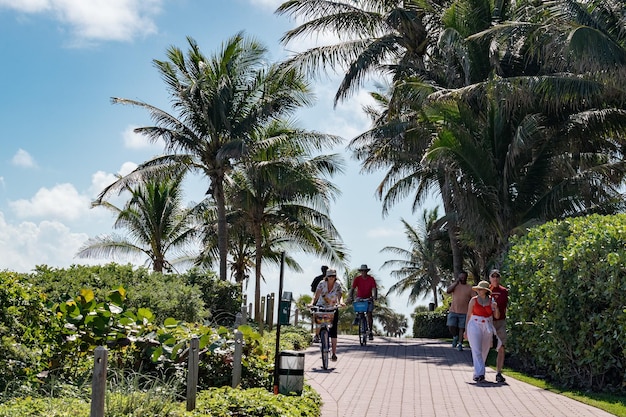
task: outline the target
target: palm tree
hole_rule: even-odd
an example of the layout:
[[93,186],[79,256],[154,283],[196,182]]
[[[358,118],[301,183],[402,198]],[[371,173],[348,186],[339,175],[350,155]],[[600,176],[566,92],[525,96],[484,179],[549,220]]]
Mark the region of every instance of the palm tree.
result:
[[336,155],[311,156],[311,151],[318,151],[338,141],[338,137],[301,130],[284,121],[273,121],[255,133],[246,157],[241,160],[232,175],[232,180],[228,188],[228,197],[234,212],[245,229],[253,238],[255,245],[255,310],[258,318],[260,303],[260,290],[262,274],[262,260],[268,253],[267,249],[270,242],[277,247],[290,247],[303,252],[317,254],[336,264],[344,262],[346,254],[339,235],[329,216],[329,205],[339,191],[327,179],[342,170],[342,164]]
[[408,322],[407,317],[399,313],[395,313],[390,316],[385,318],[382,322],[383,330],[387,336],[396,337],[400,337],[406,333],[408,326]]
[[147,178],[140,184],[133,188],[128,186],[124,189],[132,195],[122,209],[106,201],[95,201],[93,207],[103,207],[117,214],[114,229],[125,229],[129,232],[128,236],[104,235],[89,239],[75,255],[82,258],[106,258],[147,256],[147,260],[155,272],[170,271],[176,262],[178,256],[184,255],[184,251],[196,238],[197,230],[193,222],[193,210],[181,208],[181,183],[183,175],[179,173],[170,178],[165,177]]
[[[227,256],[228,244],[224,180],[232,168],[232,163],[245,154],[248,140],[253,131],[273,118],[288,115],[297,108],[309,104],[309,89],[302,76],[294,70],[282,68],[277,65],[267,65],[267,50],[261,44],[238,33],[223,44],[219,53],[211,57],[204,56],[195,41],[188,36],[189,47],[186,56],[180,48],[172,46],[167,51],[167,61],[153,60],[167,86],[176,116],[144,102],[114,97],[113,102],[141,107],[148,110],[156,126],[136,128],[136,132],[146,135],[151,141],[164,140],[167,154],[155,158],[142,164],[132,173],[127,176],[127,181],[133,181],[134,177],[146,171],[160,170],[169,165],[181,165],[208,178],[210,183],[207,193],[215,202],[217,210],[217,230],[219,253],[219,275],[224,281],[227,277]],[[98,198],[102,199],[112,190],[107,188]]]
[[292,0],[284,2],[276,11],[277,14],[303,20],[302,24],[284,34],[281,40],[285,45],[296,39],[321,33],[334,35],[340,41],[335,44],[318,46],[295,55],[287,63],[303,70],[314,73],[320,70],[334,71],[345,74],[336,94],[335,103],[347,97],[362,85],[372,74],[392,74],[392,80],[398,80],[409,76],[422,75],[428,72],[426,62],[429,51],[436,42],[439,35],[437,22],[444,5],[450,2],[408,0],[404,1],[392,0]]
[[433,114],[437,114],[441,129],[424,160],[440,165],[442,157],[456,174],[455,203],[464,216],[462,227],[479,254],[481,270],[485,271],[489,263],[499,262],[506,251],[510,235],[523,231],[530,225],[554,219],[597,212],[610,213],[621,210],[624,204],[619,189],[626,172],[623,149],[626,130],[626,112],[618,109],[591,110],[602,107],[607,101],[606,89],[597,82],[566,76],[497,78],[435,97]]
[[409,250],[397,247],[385,247],[380,251],[398,255],[401,259],[386,260],[382,267],[395,268],[390,275],[398,280],[390,287],[387,294],[395,293],[399,294],[409,291],[408,301],[414,303],[427,293],[432,293],[434,305],[438,306],[438,290],[445,272],[442,266],[442,252],[440,242],[442,231],[439,227],[438,208],[431,210],[423,210],[422,223],[415,228],[411,227],[406,221],[402,220],[410,248]]

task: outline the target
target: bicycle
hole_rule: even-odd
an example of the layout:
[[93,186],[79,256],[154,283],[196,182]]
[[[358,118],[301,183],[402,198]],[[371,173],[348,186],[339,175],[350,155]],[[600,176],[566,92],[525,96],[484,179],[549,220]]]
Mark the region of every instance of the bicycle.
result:
[[353,302],[353,307],[356,314],[356,319],[358,326],[360,346],[365,346],[367,343],[368,335],[370,330],[368,320],[367,314],[370,302],[374,301],[370,298],[358,298]]
[[338,307],[331,307],[311,306],[311,311],[314,321],[319,329],[320,347],[322,359],[322,366],[324,370],[328,369],[328,365],[330,348],[330,328],[332,327],[334,315]]

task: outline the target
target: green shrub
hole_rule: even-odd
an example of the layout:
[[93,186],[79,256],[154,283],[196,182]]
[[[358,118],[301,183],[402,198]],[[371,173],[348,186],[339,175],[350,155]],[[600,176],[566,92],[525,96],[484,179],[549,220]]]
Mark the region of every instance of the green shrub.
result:
[[507,347],[519,363],[529,371],[545,375],[548,379],[569,387],[596,390],[621,389],[625,382],[626,348],[626,215],[606,216],[595,215],[550,223],[531,229],[527,235],[513,240],[505,268],[506,285],[510,288],[510,305],[507,313],[510,335]]
[[413,333],[413,337],[420,338],[446,338],[451,336],[446,325],[447,313],[443,312],[438,312],[428,312],[416,313],[414,316]]
[[235,389],[229,387],[215,388],[203,391],[198,394],[195,410],[187,414],[191,416],[201,416],[226,417],[235,416],[258,417],[311,417],[320,415],[321,397],[305,384],[302,396],[286,396],[281,394],[275,395],[267,390],[258,388],[245,390]]
[[38,374],[46,369],[60,341],[57,337],[60,327],[59,323],[46,307],[44,294],[34,287],[23,280],[24,275],[6,271],[0,271],[0,392],[3,396],[8,392],[22,392],[27,394],[39,388],[41,381]]
[[82,289],[91,289],[97,299],[104,299],[111,290],[122,286],[127,292],[126,307],[134,312],[143,307],[149,307],[153,314],[155,323],[161,323],[168,317],[187,322],[200,322],[208,320],[219,325],[233,325],[236,313],[240,311],[241,301],[241,290],[238,285],[219,280],[212,272],[189,271],[183,274],[164,274],[152,272],[145,268],[109,263],[111,264],[90,266],[74,265],[66,269],[52,268],[44,265],[38,266],[32,274],[24,274],[24,279],[40,288],[51,303],[59,303],[74,298]]
[[84,400],[69,398],[59,399],[61,398],[37,398],[28,397],[24,398],[16,398],[0,404],[0,417],[89,417],[90,413],[90,403]]

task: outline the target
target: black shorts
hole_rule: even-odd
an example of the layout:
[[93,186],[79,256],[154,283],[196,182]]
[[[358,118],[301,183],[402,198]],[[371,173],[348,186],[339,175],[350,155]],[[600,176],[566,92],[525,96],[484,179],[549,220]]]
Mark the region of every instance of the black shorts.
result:
[[329,331],[329,334],[330,338],[337,338],[337,333],[339,316],[338,311],[337,309],[334,313],[333,321],[332,326]]

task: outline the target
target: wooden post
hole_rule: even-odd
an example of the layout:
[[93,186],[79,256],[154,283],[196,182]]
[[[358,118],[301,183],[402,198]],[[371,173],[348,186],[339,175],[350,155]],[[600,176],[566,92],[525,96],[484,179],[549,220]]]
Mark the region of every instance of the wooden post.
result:
[[106,388],[107,362],[108,362],[108,352],[106,348],[102,346],[95,347],[94,356],[94,366],[92,384],[92,392],[90,417],[104,417],[104,412]]
[[268,329],[271,331],[273,327],[273,317],[274,303],[275,295],[276,294],[272,293],[267,296],[266,313],[266,322],[268,326]]
[[299,310],[296,308],[294,312],[294,326],[297,326],[298,324],[299,314]]
[[199,367],[199,338],[194,336],[190,342],[190,347],[188,359],[187,389],[186,408],[187,411],[191,411],[195,409]]
[[235,330],[234,334],[235,338],[235,347],[233,361],[232,386],[234,389],[241,383],[242,367],[243,340],[243,334],[240,330]]
[[248,320],[248,318],[245,304],[243,304],[240,309],[242,318],[242,322],[243,324],[247,324]]

